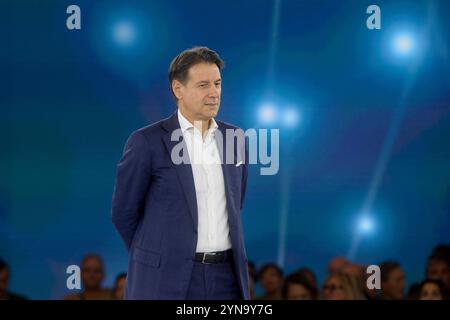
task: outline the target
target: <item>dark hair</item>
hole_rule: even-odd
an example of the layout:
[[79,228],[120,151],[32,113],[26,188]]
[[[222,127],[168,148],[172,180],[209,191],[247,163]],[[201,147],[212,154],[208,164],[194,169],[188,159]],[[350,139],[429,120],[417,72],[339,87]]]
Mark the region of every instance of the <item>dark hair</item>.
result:
[[441,262],[445,264],[450,268],[450,263],[447,259],[447,258],[441,255],[437,254],[432,254],[432,255],[428,257],[427,263],[425,271],[426,276],[428,274],[431,262]]
[[381,277],[381,281],[384,282],[388,280],[390,273],[394,270],[398,268],[400,268],[400,264],[394,261],[384,261],[380,266]]
[[302,267],[294,272],[296,274],[298,274],[302,276],[307,280],[310,281],[308,277],[309,276],[310,276],[312,281],[314,281],[310,284],[313,286],[316,286],[317,282],[316,276],[312,270],[306,267]]
[[407,297],[409,301],[410,300],[418,300],[420,299],[422,284],[420,283],[414,283],[410,286]]
[[428,257],[428,263],[430,263],[432,261],[440,261],[446,263],[450,268],[450,263],[448,259],[447,261],[447,257],[444,256],[439,254],[433,254]]
[[9,266],[4,260],[0,258],[0,271],[1,271],[5,270],[9,272]]
[[450,245],[445,244],[441,244],[433,248],[432,256],[438,256],[443,258],[450,262]]
[[427,284],[432,283],[430,284],[434,284],[438,287],[441,294],[443,300],[447,300],[448,298],[448,292],[442,280],[438,279],[426,279],[420,284],[419,299],[421,295],[423,287]]
[[270,263],[263,265],[258,272],[257,279],[260,280],[264,273],[270,269],[274,269],[280,277],[283,277],[283,272],[281,268],[279,266],[274,263]]
[[312,285],[308,279],[302,274],[301,274],[297,272],[296,273],[289,275],[285,280],[282,289],[282,297],[283,299],[287,299],[288,289],[289,289],[289,285],[294,284],[302,285],[305,288],[310,292],[312,299],[312,300],[316,300],[318,295],[318,291],[316,287]]
[[206,47],[193,47],[182,52],[175,57],[170,64],[168,75],[170,88],[171,87],[173,80],[177,80],[181,82],[181,83],[185,83],[187,79],[189,69],[194,65],[201,63],[205,63],[216,64],[220,71],[224,68],[225,65],[224,62],[216,52]]

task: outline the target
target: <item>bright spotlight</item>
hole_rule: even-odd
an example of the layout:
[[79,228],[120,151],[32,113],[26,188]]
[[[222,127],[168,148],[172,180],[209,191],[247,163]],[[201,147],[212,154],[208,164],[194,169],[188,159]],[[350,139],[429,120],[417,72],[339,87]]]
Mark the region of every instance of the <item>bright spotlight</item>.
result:
[[114,38],[116,42],[122,45],[128,45],[132,43],[134,41],[135,37],[135,29],[133,25],[128,22],[119,22],[114,26],[113,33]]
[[374,227],[373,220],[366,216],[360,219],[358,226],[359,231],[363,233],[368,233],[372,231]]
[[300,119],[300,117],[299,113],[296,108],[292,107],[288,107],[290,108],[285,109],[282,116],[283,120],[283,123],[286,127],[291,128],[295,127],[298,123]]
[[412,51],[413,47],[413,41],[412,37],[406,34],[402,34],[402,35],[397,36],[394,41],[394,45],[395,49],[398,53],[402,55],[406,55],[410,53]]
[[259,119],[260,122],[267,125],[272,124],[276,121],[277,113],[276,107],[271,103],[264,103],[259,109],[258,115]]

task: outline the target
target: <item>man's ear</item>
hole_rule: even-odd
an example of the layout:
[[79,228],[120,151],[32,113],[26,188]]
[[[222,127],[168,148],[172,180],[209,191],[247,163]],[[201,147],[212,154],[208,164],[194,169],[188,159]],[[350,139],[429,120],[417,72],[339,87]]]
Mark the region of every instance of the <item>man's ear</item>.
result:
[[178,100],[182,100],[182,86],[183,86],[181,82],[177,80],[173,80],[172,83],[172,90],[174,94],[177,99]]

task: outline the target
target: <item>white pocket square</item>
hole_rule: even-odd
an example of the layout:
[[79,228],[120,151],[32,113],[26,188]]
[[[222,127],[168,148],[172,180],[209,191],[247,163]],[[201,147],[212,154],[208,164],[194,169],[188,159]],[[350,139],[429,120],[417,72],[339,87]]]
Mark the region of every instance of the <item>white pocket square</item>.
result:
[[238,167],[243,164],[243,161],[241,161],[237,163],[236,166],[237,167]]

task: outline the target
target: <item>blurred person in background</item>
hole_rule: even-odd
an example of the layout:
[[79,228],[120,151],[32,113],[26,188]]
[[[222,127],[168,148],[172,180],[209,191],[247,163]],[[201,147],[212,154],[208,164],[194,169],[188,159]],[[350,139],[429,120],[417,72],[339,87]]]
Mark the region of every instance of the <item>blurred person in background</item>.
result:
[[303,277],[308,281],[309,281],[310,285],[316,289],[317,292],[318,288],[316,277],[313,271],[310,269],[306,267],[303,267],[294,272],[294,273],[299,275]]
[[337,257],[333,258],[330,262],[328,266],[328,273],[329,275],[337,273],[343,273],[348,275],[352,277],[357,283],[364,295],[368,299],[374,299],[377,293],[372,290],[369,290],[366,285],[366,274],[364,270],[363,266],[353,262],[343,257]]
[[380,299],[381,293],[381,289],[375,289],[377,288],[370,289],[367,284],[367,281],[372,274],[364,272],[363,274],[362,289],[367,300],[376,300]]
[[422,300],[444,300],[448,299],[447,291],[444,284],[441,280],[437,279],[426,279],[421,283],[420,288],[420,294],[419,299]]
[[437,254],[432,254],[428,259],[426,270],[426,278],[431,279],[439,279],[443,282],[447,289],[450,289],[450,267],[449,263],[445,257],[441,255]]
[[410,287],[408,291],[407,298],[407,300],[419,300],[421,291],[421,283],[413,283]]
[[259,299],[266,300],[281,300],[281,290],[283,283],[283,273],[280,267],[272,263],[262,266],[258,273],[258,280],[263,288],[264,292],[263,296],[259,297]]
[[440,244],[433,248],[432,255],[435,256],[439,256],[445,258],[449,263],[450,261],[450,245],[446,244]]
[[340,271],[344,273],[354,277],[362,280],[364,277],[364,270],[362,266],[358,264],[350,262],[347,263],[347,264],[342,267]]
[[341,271],[342,268],[350,262],[345,258],[343,257],[338,256],[340,257],[336,257],[331,260],[328,265],[328,275],[330,275],[338,272]]
[[322,298],[324,300],[367,300],[362,290],[358,281],[355,277],[342,272],[337,272],[329,275],[323,287]]
[[311,280],[297,272],[288,276],[285,280],[282,289],[282,298],[285,300],[317,300],[318,295],[317,288],[311,284]]
[[112,296],[111,290],[102,288],[102,283],[104,279],[105,274],[103,261],[99,255],[95,254],[87,254],[83,259],[81,265],[81,273],[82,291],[79,293],[66,296],[64,300],[110,300]]
[[9,265],[3,260],[0,257],[0,300],[23,300],[27,299],[24,296],[13,293],[9,291],[10,269]]
[[123,300],[124,296],[124,292],[126,283],[126,273],[120,273],[116,278],[112,292],[112,296],[113,300]]
[[386,300],[400,300],[404,299],[404,291],[406,286],[406,282],[404,273],[401,268],[399,263],[392,261],[385,261],[380,265],[381,277],[381,299]]

